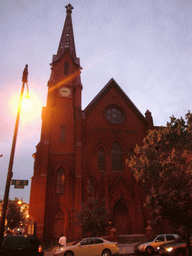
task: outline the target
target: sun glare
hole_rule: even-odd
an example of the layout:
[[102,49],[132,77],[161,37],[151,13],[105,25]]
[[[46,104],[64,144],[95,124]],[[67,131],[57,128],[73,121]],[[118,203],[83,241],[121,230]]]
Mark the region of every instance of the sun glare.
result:
[[[29,93],[29,97],[25,97],[28,95],[25,93],[24,93],[21,106],[20,118],[22,122],[28,122],[39,117],[41,115],[41,111],[42,105],[40,100],[37,95],[30,91]],[[15,115],[17,114],[19,102],[20,95],[19,93],[14,95],[11,101],[11,107],[14,114]]]

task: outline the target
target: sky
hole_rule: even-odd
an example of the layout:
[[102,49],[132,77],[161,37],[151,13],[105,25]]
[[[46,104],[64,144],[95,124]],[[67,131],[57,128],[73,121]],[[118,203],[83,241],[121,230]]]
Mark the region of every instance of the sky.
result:
[[1,114],[0,129],[0,155],[4,154],[0,159],[0,199],[3,199],[6,181],[18,103],[15,97],[20,94],[22,83],[21,79],[24,68],[27,63],[29,71],[28,79],[29,93],[36,103],[31,112],[26,115],[21,111],[13,168],[13,179],[20,179],[29,180],[29,185],[22,189],[16,189],[11,185],[9,199],[19,198],[28,203],[30,194],[30,180],[33,175],[34,160],[32,156],[40,140],[41,130],[41,112],[42,106],[46,106],[47,90],[47,85],[50,75],[50,64],[53,56],[57,51],[66,15],[65,6],[70,3],[74,8],[72,12],[72,19],[77,57],[80,58],[81,67],[83,68],[81,78],[83,86],[82,99],[82,108],[83,110],[108,82],[112,77],[116,81],[144,116],[147,109],[152,113],[154,124],[158,126],[166,125],[172,115],[178,118],[184,117],[188,110],[192,110],[191,90],[192,76],[192,0],[62,0],[1,0],[0,5],[0,107]]

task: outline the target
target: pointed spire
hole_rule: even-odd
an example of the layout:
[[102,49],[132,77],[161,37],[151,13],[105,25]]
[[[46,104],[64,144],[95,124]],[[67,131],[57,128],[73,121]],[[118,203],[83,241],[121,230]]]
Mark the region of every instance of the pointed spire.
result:
[[76,59],[76,54],[74,38],[73,32],[72,21],[71,15],[73,7],[71,4],[67,4],[69,5],[65,6],[67,15],[66,16],[65,22],[62,34],[60,41],[59,48],[58,46],[58,51],[55,59],[59,59],[62,55],[67,48],[69,50],[71,54],[75,61]]
[[147,109],[147,111],[145,113],[145,117],[148,123],[149,129],[153,129],[154,125],[153,127],[153,119],[150,111]]

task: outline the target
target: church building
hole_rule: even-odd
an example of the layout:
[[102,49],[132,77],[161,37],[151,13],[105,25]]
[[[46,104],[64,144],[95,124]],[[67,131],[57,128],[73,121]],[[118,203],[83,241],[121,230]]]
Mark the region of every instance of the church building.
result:
[[76,52],[72,21],[72,7],[69,3],[66,7],[66,18],[57,53],[52,59],[46,106],[42,110],[42,124],[40,141],[36,147],[34,170],[34,174],[32,178],[29,211],[30,217],[36,224],[36,233],[39,238],[45,241],[59,238],[64,233],[68,240],[81,238],[81,230],[74,226],[74,209],[80,209],[81,203],[86,201],[88,196],[87,187],[91,185],[95,196],[104,203],[106,209],[110,215],[111,227],[114,227],[119,235],[144,233],[147,226],[148,215],[143,207],[145,197],[142,186],[135,180],[129,169],[127,164],[136,144],[140,145],[148,130],[154,128],[151,113],[147,110],[144,116],[112,77],[83,111],[81,105],[83,89],[81,78],[81,72],[80,59],[76,56]]

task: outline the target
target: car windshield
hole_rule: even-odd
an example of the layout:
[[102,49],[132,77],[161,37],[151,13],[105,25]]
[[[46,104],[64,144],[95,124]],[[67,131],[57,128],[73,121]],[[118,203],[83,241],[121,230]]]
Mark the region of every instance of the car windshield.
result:
[[75,241],[75,242],[71,244],[74,245],[75,245],[79,243],[81,241]]
[[179,237],[175,239],[176,242],[180,241],[178,242],[182,241],[180,242],[184,241],[184,239],[180,237]]
[[147,238],[145,242],[149,242],[153,241],[156,237],[157,236],[152,236],[154,237]]

